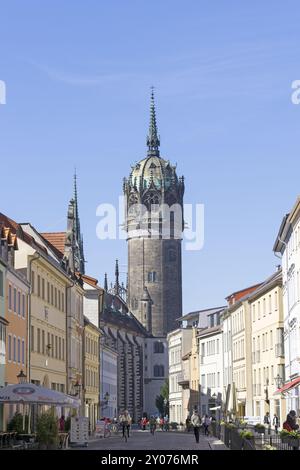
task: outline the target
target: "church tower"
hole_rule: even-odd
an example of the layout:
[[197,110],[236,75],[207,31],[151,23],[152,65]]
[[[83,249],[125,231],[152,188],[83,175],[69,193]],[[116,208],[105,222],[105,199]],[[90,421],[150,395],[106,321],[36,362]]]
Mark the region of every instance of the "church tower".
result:
[[[183,218],[184,177],[177,178],[176,167],[160,156],[160,139],[158,135],[153,89],[152,88],[150,108],[150,122],[147,140],[147,156],[133,166],[128,179],[124,179],[123,189],[125,197],[125,228],[127,232],[128,254],[128,306],[141,323],[150,327],[154,336],[164,336],[176,327],[175,320],[182,315],[182,270],[181,251],[182,233],[184,225]],[[144,303],[149,295],[148,304]]]

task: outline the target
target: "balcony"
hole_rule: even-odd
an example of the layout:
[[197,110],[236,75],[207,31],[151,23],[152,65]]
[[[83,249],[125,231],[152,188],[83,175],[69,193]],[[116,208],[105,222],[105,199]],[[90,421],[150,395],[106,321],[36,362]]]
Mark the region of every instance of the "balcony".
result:
[[276,344],[275,345],[275,356],[278,357],[284,357],[284,344],[282,343],[278,343]]
[[183,387],[189,386],[189,379],[190,381],[188,374],[184,373],[182,373],[178,375],[178,384],[182,386]]

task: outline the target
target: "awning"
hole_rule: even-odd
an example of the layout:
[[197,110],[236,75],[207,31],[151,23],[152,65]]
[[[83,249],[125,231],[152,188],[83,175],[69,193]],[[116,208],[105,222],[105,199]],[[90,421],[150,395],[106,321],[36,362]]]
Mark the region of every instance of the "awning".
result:
[[30,383],[25,383],[21,384],[15,384],[0,388],[0,403],[14,403],[35,404],[39,404],[59,406],[74,408],[78,408],[80,405],[80,401],[76,398],[54,390],[49,389]]
[[221,409],[221,406],[217,406],[209,408],[211,410],[217,410]]
[[283,385],[283,387],[277,390],[273,395],[287,392],[299,385],[300,385],[300,377],[297,378]]

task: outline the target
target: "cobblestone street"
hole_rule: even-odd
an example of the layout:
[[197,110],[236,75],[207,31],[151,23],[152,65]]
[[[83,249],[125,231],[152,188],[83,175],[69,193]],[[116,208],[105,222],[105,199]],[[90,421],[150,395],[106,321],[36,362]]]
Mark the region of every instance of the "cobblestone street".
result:
[[214,437],[205,437],[201,434],[199,444],[195,443],[194,433],[166,432],[157,431],[153,437],[149,431],[142,431],[138,430],[132,432],[127,442],[124,441],[121,435],[113,436],[91,441],[86,449],[91,450],[163,450],[222,450],[226,449],[223,443]]

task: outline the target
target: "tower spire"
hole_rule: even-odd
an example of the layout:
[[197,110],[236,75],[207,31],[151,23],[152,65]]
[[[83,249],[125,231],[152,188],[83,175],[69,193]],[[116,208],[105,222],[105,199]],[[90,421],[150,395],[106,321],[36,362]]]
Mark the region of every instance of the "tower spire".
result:
[[108,291],[108,286],[107,273],[105,273],[104,282],[104,290],[107,291]]
[[151,89],[150,110],[150,117],[149,130],[147,138],[148,154],[150,156],[159,156],[159,152],[160,140],[158,134],[156,119],[156,114],[154,96],[154,88],[152,85]]

